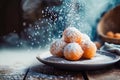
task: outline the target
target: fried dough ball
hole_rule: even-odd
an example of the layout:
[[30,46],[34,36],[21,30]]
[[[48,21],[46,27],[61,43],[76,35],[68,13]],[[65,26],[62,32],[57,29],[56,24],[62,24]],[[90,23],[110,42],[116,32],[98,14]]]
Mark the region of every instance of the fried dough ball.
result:
[[114,33],[112,31],[108,31],[106,35],[110,38],[113,38],[114,37]]
[[88,35],[84,34],[82,34],[82,36],[81,43],[79,43],[80,45],[86,42],[90,42],[91,41]]
[[51,54],[55,56],[62,57],[63,55],[63,51],[66,44],[67,46],[67,44],[64,40],[60,39],[57,40],[51,44],[50,49]]
[[69,44],[65,46],[64,51],[64,57],[69,60],[78,60],[82,57],[83,53],[83,51],[81,47],[78,43],[69,43]]
[[115,38],[120,39],[120,33],[115,33],[114,36]]
[[87,41],[85,42],[85,41],[80,44],[84,52],[82,57],[88,59],[90,59],[94,57],[96,53],[97,49],[96,45],[91,41]]
[[81,42],[82,36],[81,32],[77,29],[74,27],[69,27],[65,29],[63,33],[64,41],[68,43],[74,42],[79,43]]
[[82,34],[82,36],[81,43],[85,41],[91,41],[88,35],[84,34]]

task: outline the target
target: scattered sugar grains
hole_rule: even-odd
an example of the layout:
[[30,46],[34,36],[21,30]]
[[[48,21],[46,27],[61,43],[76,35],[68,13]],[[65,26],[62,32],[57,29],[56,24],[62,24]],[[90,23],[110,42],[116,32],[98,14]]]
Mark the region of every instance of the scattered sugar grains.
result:
[[67,44],[64,40],[60,39],[57,39],[56,41],[51,44],[50,50],[51,54],[55,56],[62,57],[63,55],[63,50],[66,44]]
[[78,43],[70,43],[66,45],[64,49],[64,57],[69,60],[78,60],[82,57],[83,53],[83,51],[81,47]]
[[82,57],[85,58],[90,59],[94,57],[96,53],[97,48],[95,44],[91,41],[85,41],[80,44],[84,52]]
[[74,27],[69,27],[65,29],[63,33],[64,41],[69,43],[72,42],[80,43],[81,42],[82,34],[79,30]]

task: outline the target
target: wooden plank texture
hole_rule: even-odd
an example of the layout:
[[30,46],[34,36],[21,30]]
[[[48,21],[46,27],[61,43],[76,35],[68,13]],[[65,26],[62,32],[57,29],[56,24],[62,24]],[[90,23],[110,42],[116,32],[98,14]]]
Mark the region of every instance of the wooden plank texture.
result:
[[120,80],[120,69],[118,68],[109,68],[107,69],[95,71],[88,71],[87,74],[89,80]]
[[56,69],[53,67],[47,66],[43,64],[41,64],[30,68],[30,70],[27,75],[26,80],[84,80],[82,75],[81,72],[77,72],[67,71]]
[[0,80],[23,80],[25,75],[26,75],[26,69],[15,69],[11,68],[8,66],[0,66]]

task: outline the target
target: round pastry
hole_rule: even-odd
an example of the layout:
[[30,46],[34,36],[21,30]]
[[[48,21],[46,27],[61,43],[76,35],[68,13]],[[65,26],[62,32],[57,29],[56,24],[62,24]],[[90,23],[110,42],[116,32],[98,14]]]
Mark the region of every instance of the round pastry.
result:
[[108,31],[110,32],[106,32],[108,33],[106,34],[109,38],[113,38],[114,37],[114,33],[112,31]]
[[85,41],[91,41],[88,35],[84,34],[82,34],[82,36],[81,43]]
[[65,46],[64,50],[64,54],[63,52],[65,58],[69,60],[78,60],[82,57],[83,53],[83,51],[81,47],[78,43],[69,43],[69,44]]
[[79,43],[80,45],[84,43],[89,42],[91,41],[88,35],[84,34],[82,34],[82,36],[81,43]]
[[84,52],[82,57],[88,59],[90,59],[94,57],[96,53],[97,48],[95,44],[91,41],[88,41],[81,43],[81,46]]
[[51,44],[50,49],[51,54],[55,56],[62,57],[63,56],[63,52],[64,48],[67,43],[63,40],[61,39],[59,39],[57,40]]
[[120,33],[115,33],[114,36],[115,38],[120,39]]
[[63,33],[64,41],[68,43],[73,42],[80,43],[81,41],[82,36],[81,32],[74,27],[69,27],[65,29]]

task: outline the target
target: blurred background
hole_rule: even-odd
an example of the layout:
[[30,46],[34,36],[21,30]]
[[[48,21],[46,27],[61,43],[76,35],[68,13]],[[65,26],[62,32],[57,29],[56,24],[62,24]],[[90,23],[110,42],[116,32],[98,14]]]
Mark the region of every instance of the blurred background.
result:
[[74,0],[0,0],[0,49],[13,48],[26,48],[30,49],[39,48],[39,49],[44,48],[48,48],[50,44],[53,40],[57,38],[61,38],[62,32],[65,28],[69,26],[73,26],[80,30],[82,32],[87,34],[92,39],[90,40],[96,41],[97,39],[97,35],[96,28],[98,23],[104,14],[107,12],[120,4],[120,0]]

